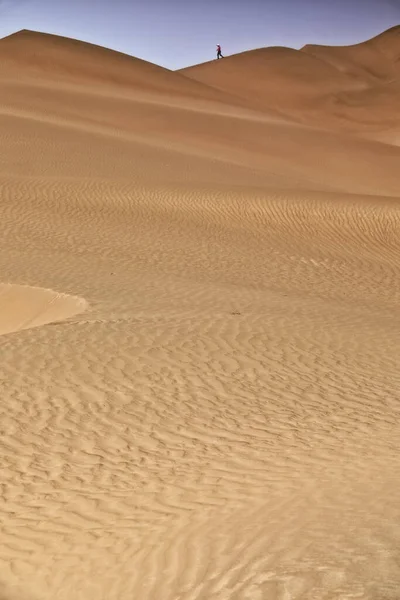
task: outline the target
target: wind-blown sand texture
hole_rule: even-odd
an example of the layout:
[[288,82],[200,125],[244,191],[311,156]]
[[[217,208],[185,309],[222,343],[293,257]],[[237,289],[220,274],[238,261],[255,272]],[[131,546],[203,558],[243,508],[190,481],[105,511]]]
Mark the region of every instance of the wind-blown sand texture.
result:
[[397,600],[400,596],[400,326],[398,316],[400,293],[400,117],[399,113],[400,27],[367,43],[347,48],[264,49],[176,72],[83,43],[25,31],[0,41],[0,353],[1,430],[0,531],[0,600],[349,600]]

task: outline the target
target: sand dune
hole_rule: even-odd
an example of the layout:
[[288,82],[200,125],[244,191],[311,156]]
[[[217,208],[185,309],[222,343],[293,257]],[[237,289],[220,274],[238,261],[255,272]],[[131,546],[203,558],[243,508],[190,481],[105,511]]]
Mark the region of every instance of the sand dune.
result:
[[388,30],[372,39],[362,43],[350,46],[339,47],[335,47],[312,45],[306,45],[301,51],[313,56],[319,58],[338,69],[343,73],[364,78],[369,81],[376,82],[391,80],[400,76],[400,26],[396,26]]
[[214,89],[187,78],[177,73],[137,58],[81,41],[32,31],[23,30],[0,40],[0,65],[2,72],[2,80],[27,83],[31,80],[34,84],[54,88],[56,83],[58,88],[67,86],[82,87],[98,94],[102,89],[112,95],[124,96],[124,93],[141,93],[147,97],[156,94],[159,100],[165,95],[168,99],[184,96],[199,104],[203,101],[225,101],[226,96]]
[[[243,96],[250,102],[260,106],[264,103],[281,103],[285,106],[297,106],[300,100],[304,103],[319,94],[324,94],[345,89],[358,89],[364,87],[363,83],[348,77],[337,69],[319,58],[293,49],[282,47],[272,47],[248,51],[237,55],[229,56],[217,62],[213,61],[180,70],[180,72],[191,78],[208,85]],[[246,77],[246,85],[242,84]]]
[[[8,148],[8,174],[39,177],[48,173],[49,163],[56,174],[97,176],[101,161],[103,177],[126,177],[164,181],[186,181],[188,169],[198,184],[211,180],[229,183],[232,179],[231,165],[238,166],[237,183],[267,185],[279,188],[351,191],[355,193],[397,195],[400,149],[374,142],[367,143],[336,132],[331,134],[305,125],[293,127],[296,110],[292,108],[285,117],[274,108],[261,112],[252,105],[237,104],[233,93],[214,99],[212,88],[198,84],[203,94],[195,100],[188,97],[185,81],[191,84],[190,79],[157,67],[132,59],[132,65],[127,72],[135,85],[123,90],[108,79],[102,50],[83,43],[84,50],[105,69],[101,85],[68,85],[57,73],[74,72],[77,50],[74,42],[60,39],[63,61],[61,71],[58,52],[49,53],[45,69],[41,69],[42,53],[35,68],[42,74],[34,79],[31,73],[24,81],[16,71],[0,82],[0,114],[4,135],[12,141]],[[36,56],[34,49],[48,46],[47,35],[42,46],[39,34],[24,33],[22,37],[26,56]],[[247,73],[249,65],[246,57],[245,68],[237,80],[242,89],[251,85]],[[29,142],[33,137],[37,155],[44,160],[32,160]],[[257,79],[264,87],[264,93],[271,85],[271,78],[262,79],[260,75]],[[94,134],[103,143],[87,152]],[[343,161],[344,147],[352,154],[352,162]],[[108,156],[104,152],[103,140],[114,148]],[[74,156],[66,161],[66,147],[73,149]],[[169,80],[173,91],[167,98],[165,88]],[[131,59],[122,55],[123,68]],[[16,34],[12,45],[17,44],[20,34]],[[118,61],[118,54],[111,53],[113,61]],[[258,58],[252,64],[257,72]],[[78,74],[85,62],[80,60]],[[57,47],[57,38],[50,40]],[[302,70],[300,80],[308,70]],[[389,128],[379,127],[379,133]],[[46,79],[49,69],[53,75]],[[210,66],[218,68],[220,62]],[[287,76],[287,86],[292,78]]]
[[0,483],[0,594],[7,600],[132,600],[300,600],[396,599],[400,588],[399,551],[399,393],[400,203],[397,84],[387,76],[396,59],[396,28],[366,44],[392,66],[366,70],[367,50],[356,70],[349,73],[327,59],[309,52],[275,48],[252,52],[177,73],[90,45],[26,31],[0,41],[0,274],[0,445],[2,477]]
[[[299,51],[287,48],[263,48],[228,57],[222,61],[201,64],[179,71],[192,79],[247,99],[250,104],[261,110],[279,109],[288,118],[325,129],[340,129],[348,133],[375,132],[400,127],[399,106],[400,100],[398,81],[400,76],[400,27],[395,27],[369,41],[352,46],[335,47],[308,45]],[[242,85],[244,78],[247,85]]]

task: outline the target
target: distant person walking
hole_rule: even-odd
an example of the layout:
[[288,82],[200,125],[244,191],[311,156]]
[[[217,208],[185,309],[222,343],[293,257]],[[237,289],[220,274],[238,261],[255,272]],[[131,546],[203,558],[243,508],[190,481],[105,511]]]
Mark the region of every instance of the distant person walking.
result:
[[218,43],[217,48],[217,59],[224,58],[222,54],[221,47]]

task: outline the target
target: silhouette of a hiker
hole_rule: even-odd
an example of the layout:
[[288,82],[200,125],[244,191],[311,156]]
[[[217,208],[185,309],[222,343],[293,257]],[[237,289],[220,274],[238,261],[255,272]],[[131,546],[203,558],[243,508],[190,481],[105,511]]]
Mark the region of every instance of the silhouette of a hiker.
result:
[[217,59],[224,58],[222,54],[221,47],[218,43],[217,48]]

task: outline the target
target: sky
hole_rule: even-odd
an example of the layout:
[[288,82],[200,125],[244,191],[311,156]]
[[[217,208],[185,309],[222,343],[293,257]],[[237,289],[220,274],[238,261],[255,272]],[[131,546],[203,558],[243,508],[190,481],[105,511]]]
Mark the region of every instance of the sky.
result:
[[171,69],[175,69],[202,62],[215,58],[215,44],[221,44],[223,53],[227,55],[255,48],[278,45],[299,48],[308,43],[343,45],[355,43],[368,39],[392,26],[400,24],[400,0],[0,0],[0,38],[22,29],[28,29],[56,34],[83,40],[121,51]]

